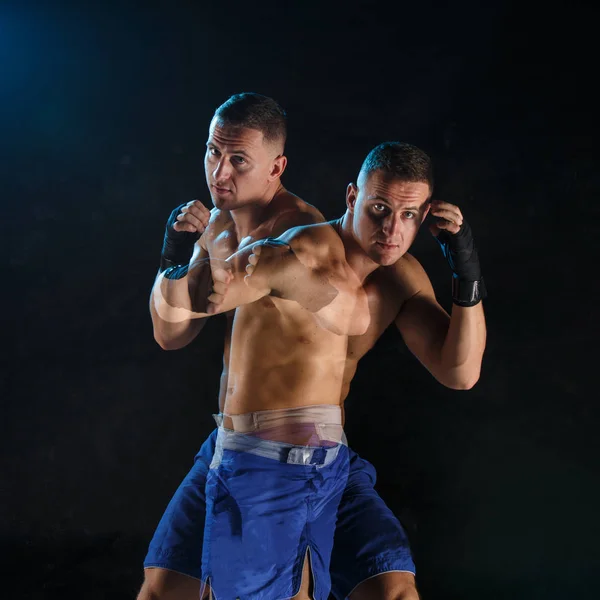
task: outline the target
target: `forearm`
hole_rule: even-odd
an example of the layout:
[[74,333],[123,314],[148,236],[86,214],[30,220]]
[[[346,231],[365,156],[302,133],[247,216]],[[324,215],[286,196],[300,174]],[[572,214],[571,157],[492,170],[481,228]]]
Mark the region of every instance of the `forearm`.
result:
[[210,265],[197,263],[192,266],[187,274],[182,277],[169,277],[169,271],[165,271],[158,274],[152,290],[151,301],[157,315],[162,320],[171,323],[180,323],[195,319],[203,319],[209,316],[207,310],[207,297],[210,292]]
[[451,316],[447,333],[441,349],[440,364],[444,384],[454,389],[471,389],[479,379],[483,355],[486,343],[486,327],[482,301],[476,305],[471,307],[463,307],[453,304]]
[[[203,327],[206,321],[207,314],[199,310],[194,310],[195,297],[205,297],[208,293],[207,286],[210,279],[210,269],[208,265],[198,265],[185,276],[179,279],[167,279],[163,273],[159,273],[155,281],[150,298],[150,311],[152,320],[155,340],[164,349],[178,349],[187,345],[196,337]],[[209,273],[204,273],[202,269],[207,269]]]
[[154,305],[154,294],[152,294],[150,301],[150,310],[153,326],[154,337],[156,342],[165,350],[174,350],[182,348],[189,344],[199,333],[206,322],[206,319],[190,319],[177,323],[166,321],[159,316]]

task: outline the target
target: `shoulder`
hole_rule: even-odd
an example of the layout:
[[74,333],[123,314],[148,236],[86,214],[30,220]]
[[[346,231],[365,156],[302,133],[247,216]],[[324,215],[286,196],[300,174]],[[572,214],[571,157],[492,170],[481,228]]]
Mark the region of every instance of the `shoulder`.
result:
[[307,266],[317,268],[335,264],[345,260],[345,251],[342,240],[334,227],[334,221],[315,224],[293,227],[277,238],[281,242],[285,243],[296,256]]
[[321,212],[315,207],[287,190],[283,190],[273,198],[270,205],[272,218],[272,232],[274,236],[280,235],[292,227],[322,223],[325,219]]
[[277,238],[295,248],[299,249],[320,249],[321,251],[329,253],[333,251],[343,250],[343,244],[341,239],[334,226],[334,221],[328,222],[292,227]]
[[432,289],[430,280],[426,272],[418,260],[412,254],[407,253],[394,264],[380,269],[382,275],[386,281],[400,291],[405,298],[411,297],[420,293],[429,293]]

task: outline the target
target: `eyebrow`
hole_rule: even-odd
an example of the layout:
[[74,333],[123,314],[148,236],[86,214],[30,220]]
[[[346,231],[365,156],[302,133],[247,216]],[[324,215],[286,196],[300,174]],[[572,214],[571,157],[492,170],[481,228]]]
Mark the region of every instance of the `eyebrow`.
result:
[[[241,155],[245,156],[249,158],[250,157],[248,153],[244,150],[242,149],[231,151],[230,154],[237,155]],[[208,141],[206,144],[207,147],[213,147],[219,149],[219,146],[213,142]]]
[[[367,200],[380,200],[384,202],[389,206],[391,206],[391,204],[387,199],[377,195],[372,195],[374,196],[369,196],[368,195]],[[428,203],[426,202],[423,207],[420,208],[415,206],[406,207],[402,207],[402,210],[408,211],[408,210],[416,212],[421,212],[426,204]]]

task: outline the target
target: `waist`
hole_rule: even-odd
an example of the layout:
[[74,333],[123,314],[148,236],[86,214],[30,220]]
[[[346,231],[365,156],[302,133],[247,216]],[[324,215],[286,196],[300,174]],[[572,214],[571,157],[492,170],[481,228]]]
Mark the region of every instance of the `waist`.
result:
[[257,411],[235,415],[224,413],[213,415],[220,428],[264,439],[302,445],[326,446],[328,441],[331,444],[344,443],[345,438],[343,430],[341,405],[313,405],[308,406]]
[[263,439],[253,436],[236,432],[219,427],[214,454],[210,468],[215,469],[226,459],[230,465],[240,462],[237,456],[225,456],[223,451],[230,450],[237,454],[242,453],[250,454],[281,463],[319,467],[330,465],[338,456],[341,449],[345,447],[344,443],[330,444],[326,446],[314,445],[310,446],[304,445],[298,445],[267,439]]

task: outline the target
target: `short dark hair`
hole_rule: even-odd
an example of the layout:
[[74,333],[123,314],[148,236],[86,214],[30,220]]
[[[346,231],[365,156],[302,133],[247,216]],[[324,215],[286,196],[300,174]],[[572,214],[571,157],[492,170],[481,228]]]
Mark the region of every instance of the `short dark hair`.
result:
[[433,169],[430,157],[422,150],[408,143],[396,142],[383,142],[370,151],[363,163],[360,171],[360,175],[368,176],[377,171],[381,171],[401,180],[409,182],[421,182],[429,184],[430,194],[433,190]]
[[272,98],[256,93],[240,93],[232,96],[216,109],[214,116],[226,124],[236,127],[241,127],[259,130],[263,133],[264,140],[268,142],[280,142],[284,145],[286,140],[287,132],[286,120],[287,116],[283,108]]

